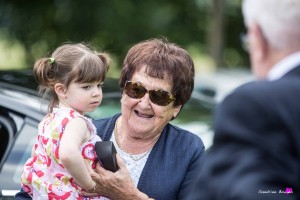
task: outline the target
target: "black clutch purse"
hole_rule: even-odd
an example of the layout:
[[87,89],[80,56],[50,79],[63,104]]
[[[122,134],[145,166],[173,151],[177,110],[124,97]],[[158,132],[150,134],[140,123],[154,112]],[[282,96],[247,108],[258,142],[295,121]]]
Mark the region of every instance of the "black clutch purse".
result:
[[117,153],[115,148],[113,142],[109,141],[97,141],[95,145],[95,149],[97,156],[101,163],[104,168],[113,172],[115,172],[119,169],[118,168],[116,160],[116,153]]

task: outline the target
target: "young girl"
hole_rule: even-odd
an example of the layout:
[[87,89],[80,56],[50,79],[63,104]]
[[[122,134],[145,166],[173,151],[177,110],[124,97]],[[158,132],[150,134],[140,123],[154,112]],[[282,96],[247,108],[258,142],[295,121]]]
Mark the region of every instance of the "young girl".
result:
[[96,189],[97,185],[91,178],[86,163],[93,168],[97,160],[94,150],[94,145],[96,141],[101,141],[100,137],[96,135],[96,130],[90,119],[84,116],[84,112],[90,112],[94,110],[100,105],[102,98],[102,86],[109,64],[109,58],[107,54],[95,52],[83,44],[65,44],[59,47],[55,50],[50,58],[42,58],[37,61],[34,66],[34,75],[39,84],[39,92],[44,96],[50,96],[49,112],[39,124],[37,140],[34,145],[31,158],[25,164],[22,175],[22,188],[34,199],[82,199],[79,193],[82,189],[86,191],[92,192]]

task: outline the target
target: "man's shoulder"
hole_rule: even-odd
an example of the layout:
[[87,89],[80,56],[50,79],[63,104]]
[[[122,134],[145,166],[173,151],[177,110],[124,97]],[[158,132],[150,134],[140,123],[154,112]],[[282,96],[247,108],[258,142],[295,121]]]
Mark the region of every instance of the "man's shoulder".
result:
[[237,113],[247,112],[250,110],[256,109],[260,109],[264,107],[270,103],[270,98],[271,98],[276,95],[276,90],[272,89],[273,87],[269,82],[265,81],[254,81],[242,85],[238,87],[224,98],[224,100],[218,105],[217,106],[217,110],[216,108],[217,113],[221,110],[225,112],[226,113],[230,111],[230,112]]
[[262,90],[265,90],[266,88],[270,88],[274,87],[273,83],[269,81],[265,80],[255,80],[257,81],[252,81],[244,84],[238,87],[234,90],[234,92],[244,94],[242,93],[249,94],[259,92]]
[[231,94],[232,98],[236,97],[237,98],[242,97],[245,99],[252,99],[252,98],[256,99],[267,100],[270,98],[274,98],[281,99],[281,97],[294,93],[295,94],[300,92],[300,77],[295,79],[293,78],[284,78],[273,81],[261,80],[253,81],[240,86],[234,90]]
[[256,80],[258,81],[254,81],[246,83],[238,87],[234,90],[227,96],[230,98],[241,98],[245,100],[258,99],[263,99],[267,98],[267,96],[271,97],[271,96],[280,94],[281,92],[285,92],[287,89],[287,82],[282,80],[274,81],[260,80]]

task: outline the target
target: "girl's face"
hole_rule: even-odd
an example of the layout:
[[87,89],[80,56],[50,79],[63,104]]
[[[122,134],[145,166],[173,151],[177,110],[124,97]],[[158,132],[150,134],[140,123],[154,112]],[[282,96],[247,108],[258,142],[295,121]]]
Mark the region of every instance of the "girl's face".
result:
[[[122,123],[127,134],[129,136],[137,138],[149,138],[154,137],[161,134],[162,130],[169,121],[179,113],[181,106],[173,107],[174,101],[165,106],[160,106],[152,103],[147,92],[142,98],[138,99],[131,98],[127,94],[123,92],[121,101],[122,119]],[[148,76],[145,72],[145,68],[143,68],[139,71],[134,73],[132,78],[130,81],[134,82],[138,82],[144,86],[148,90],[157,90],[155,89],[163,90],[168,92],[172,92],[172,87],[171,83],[167,80],[155,78]]]
[[63,106],[71,108],[75,110],[81,114],[94,111],[101,103],[103,95],[102,94],[102,82],[82,83],[76,83],[72,82],[62,95],[59,95],[59,99],[60,101],[59,106]]

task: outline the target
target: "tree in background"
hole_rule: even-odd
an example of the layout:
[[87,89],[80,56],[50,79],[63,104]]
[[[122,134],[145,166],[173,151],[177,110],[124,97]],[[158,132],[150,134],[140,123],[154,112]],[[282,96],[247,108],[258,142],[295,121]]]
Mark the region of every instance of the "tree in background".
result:
[[[192,47],[202,54],[210,54],[216,66],[221,66],[232,65],[232,62],[227,63],[227,56],[232,54],[225,53],[227,48],[231,53],[233,48],[238,57],[244,56],[245,59],[247,54],[243,53],[237,40],[242,27],[239,3],[228,5],[227,1],[219,0],[210,1],[208,0],[162,0],[158,1],[148,0],[111,0],[107,1],[99,0],[88,0],[90,1],[78,0],[74,1],[68,0],[46,0],[42,1],[34,0],[13,0],[9,1],[2,1],[0,7],[0,31],[6,33],[7,40],[20,42],[26,53],[26,67],[31,68],[36,58],[44,55],[62,43],[69,41],[74,42],[90,42],[97,47],[114,55],[115,65],[120,68],[121,62],[127,50],[133,44],[142,40],[154,37],[167,37],[170,41],[175,42],[188,49]],[[247,60],[241,60],[233,64],[236,65],[247,65]],[[230,33],[229,35],[226,27],[230,27]],[[232,21],[236,25],[229,25]],[[231,14],[227,14],[229,9]]]

